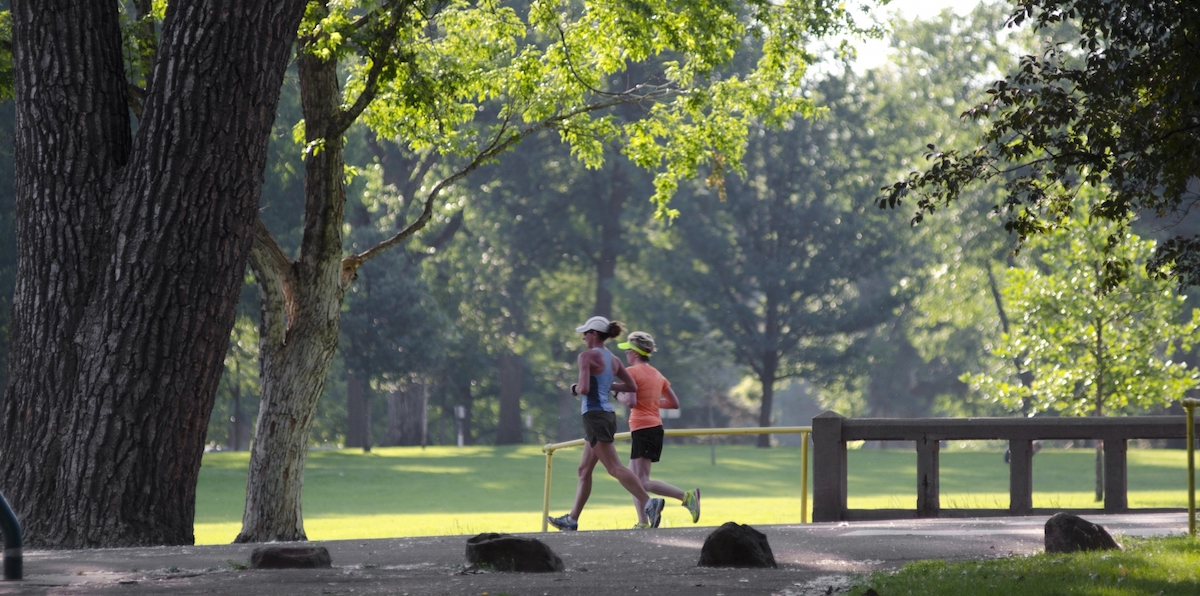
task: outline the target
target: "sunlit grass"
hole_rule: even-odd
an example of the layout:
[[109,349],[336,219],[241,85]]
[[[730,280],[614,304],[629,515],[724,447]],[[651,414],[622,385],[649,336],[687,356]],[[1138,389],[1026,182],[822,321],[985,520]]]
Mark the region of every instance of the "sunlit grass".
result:
[[1200,592],[1200,542],[1187,536],[1149,539],[1123,538],[1125,551],[1097,551],[1067,555],[1045,553],[986,561],[950,562],[932,560],[913,563],[894,573],[879,573],[866,578],[850,594],[860,596],[869,588],[889,596],[1008,596],[1014,594],[1026,596],[1192,596]]
[[[376,448],[367,454],[357,449],[312,451],[308,454],[303,501],[306,532],[315,540],[536,531],[540,531],[545,457],[538,446],[511,447],[430,447]],[[714,467],[707,445],[667,445],[662,462],[655,464],[653,477],[683,488],[702,487],[703,526],[715,526],[728,521],[759,525],[797,523],[800,519],[800,464],[798,447],[780,447],[764,450],[748,446],[718,446]],[[241,527],[249,453],[206,453],[198,489],[195,531],[197,544],[230,543]],[[914,451],[862,449],[849,452],[849,506],[853,508],[915,508],[915,455]],[[940,454],[942,508],[1006,508],[1008,504],[1008,471],[1000,451],[948,450]],[[1093,495],[1093,450],[1045,450],[1034,457],[1034,507],[1097,508]],[[1185,507],[1185,451],[1129,450],[1130,507]],[[583,530],[628,528],[637,520],[630,496],[599,467],[596,471],[593,493],[580,523]],[[553,459],[552,515],[568,511],[574,496],[579,449],[560,450]],[[692,526],[685,509],[670,501],[664,515],[663,527]],[[619,452],[627,456],[628,443],[618,443]]]

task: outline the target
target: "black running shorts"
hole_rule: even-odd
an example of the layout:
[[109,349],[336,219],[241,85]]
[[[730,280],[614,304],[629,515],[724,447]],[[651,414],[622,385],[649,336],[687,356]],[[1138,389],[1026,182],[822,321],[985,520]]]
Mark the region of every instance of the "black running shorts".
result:
[[584,413],[582,417],[584,430],[585,440],[590,445],[594,447],[597,441],[610,443],[614,442],[614,437],[616,430],[616,417],[614,412],[595,411]]
[[660,458],[663,446],[664,432],[663,426],[658,426],[636,430],[631,433],[632,438],[631,459],[644,458],[648,458],[652,462],[658,462]]

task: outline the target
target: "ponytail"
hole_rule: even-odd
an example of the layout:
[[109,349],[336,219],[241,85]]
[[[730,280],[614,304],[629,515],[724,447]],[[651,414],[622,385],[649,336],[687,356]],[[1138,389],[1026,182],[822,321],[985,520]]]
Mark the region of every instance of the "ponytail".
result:
[[614,338],[619,337],[622,333],[624,329],[623,324],[618,321],[611,321],[606,332],[598,332],[598,334],[602,336],[600,340],[605,341]]

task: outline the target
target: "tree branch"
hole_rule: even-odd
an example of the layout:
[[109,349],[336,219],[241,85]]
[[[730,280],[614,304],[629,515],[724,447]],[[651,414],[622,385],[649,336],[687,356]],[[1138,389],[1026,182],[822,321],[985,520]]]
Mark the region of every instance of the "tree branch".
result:
[[297,305],[294,294],[295,282],[292,263],[260,217],[257,221],[253,242],[249,256],[249,261],[262,295],[262,319],[261,342],[267,345],[279,346],[285,342],[287,330],[295,319]]
[[477,154],[472,161],[458,171],[437,183],[424,200],[422,212],[418,218],[393,236],[358,254],[347,258],[344,262],[352,260],[355,268],[404,241],[424,227],[431,218],[434,203],[442,190],[466,176],[488,161],[512,147],[528,136],[539,131],[553,128],[575,116],[605,109],[628,102],[619,99],[587,106],[547,119],[505,138],[505,134],[509,129],[508,123],[503,124],[487,148]]
[[333,126],[334,130],[333,134],[342,134],[356,121],[378,94],[381,73],[392,63],[390,54],[396,39],[398,30],[410,2],[398,2],[393,6],[389,16],[389,23],[385,28],[377,46],[377,53],[371,57],[371,64],[363,89],[351,107],[341,112]]

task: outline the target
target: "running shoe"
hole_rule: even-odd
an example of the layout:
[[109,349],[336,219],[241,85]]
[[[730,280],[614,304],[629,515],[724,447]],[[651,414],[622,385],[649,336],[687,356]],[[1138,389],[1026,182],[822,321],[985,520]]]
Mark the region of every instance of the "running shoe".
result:
[[697,488],[693,490],[686,492],[682,503],[689,511],[692,517],[692,522],[697,523],[700,516],[700,489]]
[[634,524],[633,529],[637,530],[642,529],[649,529],[650,527],[651,526],[647,523],[639,523],[641,522]]
[[650,528],[658,528],[661,522],[661,514],[665,506],[665,499],[659,498],[651,498],[647,503],[644,510],[647,516]]
[[576,531],[578,528],[578,522],[571,518],[569,514],[565,514],[559,517],[547,517],[548,523],[561,531]]

